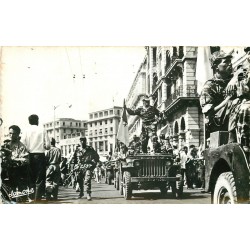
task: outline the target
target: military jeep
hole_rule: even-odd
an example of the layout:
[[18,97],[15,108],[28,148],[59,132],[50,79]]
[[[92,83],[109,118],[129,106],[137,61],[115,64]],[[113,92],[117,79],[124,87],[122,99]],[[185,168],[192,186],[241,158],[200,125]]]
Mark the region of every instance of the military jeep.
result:
[[119,160],[117,163],[118,167],[117,176],[119,176],[119,180],[117,180],[117,184],[119,187],[120,193],[127,200],[131,199],[133,190],[146,190],[150,189],[159,188],[163,196],[167,195],[167,190],[171,188],[173,196],[177,198],[180,198],[183,192],[183,182],[182,177],[180,171],[180,164],[174,164],[174,158],[172,154],[159,154],[144,154],[128,155],[126,160]]
[[205,176],[205,192],[211,192],[211,203],[218,204],[249,203],[249,179],[250,175],[249,160],[249,152],[245,152],[243,147],[238,143],[234,143],[228,144],[228,131],[219,131],[210,134],[210,143],[209,147],[204,152]]

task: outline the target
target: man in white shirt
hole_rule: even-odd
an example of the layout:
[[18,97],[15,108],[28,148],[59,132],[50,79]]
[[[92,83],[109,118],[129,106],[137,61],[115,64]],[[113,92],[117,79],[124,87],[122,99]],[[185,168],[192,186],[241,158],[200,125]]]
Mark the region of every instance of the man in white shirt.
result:
[[39,117],[34,114],[28,117],[30,126],[25,132],[22,137],[21,140],[26,147],[29,152],[30,161],[31,177],[32,186],[33,186],[35,190],[35,194],[34,201],[40,201],[42,197],[45,193],[46,168],[45,155],[45,149],[50,150],[50,141],[48,136],[46,132],[43,128],[38,126],[39,122]]

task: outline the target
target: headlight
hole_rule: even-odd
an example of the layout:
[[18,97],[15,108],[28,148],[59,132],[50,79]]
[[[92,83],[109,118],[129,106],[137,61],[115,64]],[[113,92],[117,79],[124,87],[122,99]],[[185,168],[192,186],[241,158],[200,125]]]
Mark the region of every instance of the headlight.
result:
[[134,165],[135,167],[139,167],[140,166],[140,162],[138,161],[134,161]]
[[167,166],[171,166],[172,164],[172,162],[168,160],[167,160],[165,164]]

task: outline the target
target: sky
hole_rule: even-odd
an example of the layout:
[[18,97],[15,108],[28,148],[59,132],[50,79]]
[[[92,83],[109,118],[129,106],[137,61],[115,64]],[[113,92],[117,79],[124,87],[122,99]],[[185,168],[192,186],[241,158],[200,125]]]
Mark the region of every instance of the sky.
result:
[[122,106],[123,100],[127,96],[136,74],[139,67],[142,62],[146,52],[143,46],[137,47],[38,47],[1,47],[1,85],[2,115],[5,127],[14,124],[22,127],[28,124],[27,116],[34,113],[40,117],[40,124],[53,120],[54,107],[56,107],[55,111],[56,117],[66,117],[78,119],[88,119],[88,113],[112,107],[113,105]]

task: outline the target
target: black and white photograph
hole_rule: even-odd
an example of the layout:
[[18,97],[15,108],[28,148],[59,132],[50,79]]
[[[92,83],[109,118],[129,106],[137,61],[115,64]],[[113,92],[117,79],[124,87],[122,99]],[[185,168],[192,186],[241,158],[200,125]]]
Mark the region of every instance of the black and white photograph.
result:
[[116,204],[223,204],[248,203],[249,199],[249,100],[249,83],[250,47],[196,46],[143,46],[139,47],[1,47],[1,78],[3,95],[1,135],[1,193],[2,203],[49,204],[81,204],[86,202]]
[[91,249],[196,249],[240,249],[247,247],[248,225],[250,143],[249,139],[250,113],[250,43],[247,30],[248,16],[247,4],[240,0],[234,3],[213,1],[125,1],[42,1],[1,1],[0,30],[0,223],[1,247],[35,249],[59,248],[64,249],[86,248]]

